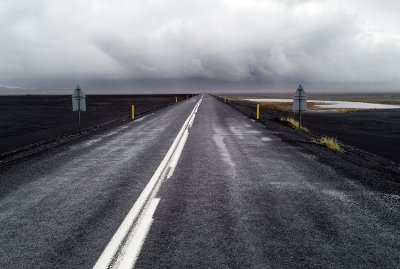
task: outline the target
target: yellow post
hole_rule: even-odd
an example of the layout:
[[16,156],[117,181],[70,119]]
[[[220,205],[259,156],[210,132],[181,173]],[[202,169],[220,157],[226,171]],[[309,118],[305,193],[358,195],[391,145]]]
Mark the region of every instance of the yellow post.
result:
[[261,105],[257,104],[256,115],[256,119],[259,120],[260,116],[260,106]]
[[177,104],[178,100],[178,97],[177,96],[175,98]]
[[131,110],[131,119],[134,120],[135,116],[135,110],[134,105],[132,105]]
[[227,98],[225,96],[224,98],[224,102],[226,103],[227,102]]

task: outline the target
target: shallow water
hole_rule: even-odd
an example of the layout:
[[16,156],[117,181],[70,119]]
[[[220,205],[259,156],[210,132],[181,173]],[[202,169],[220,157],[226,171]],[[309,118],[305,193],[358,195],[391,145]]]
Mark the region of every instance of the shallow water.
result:
[[[316,107],[320,108],[333,109],[400,109],[400,106],[398,105],[378,104],[361,102],[339,101],[334,101],[312,100],[308,100],[308,102],[314,102]],[[253,102],[261,102],[282,103],[290,103],[294,100],[290,99],[245,99],[245,100]]]

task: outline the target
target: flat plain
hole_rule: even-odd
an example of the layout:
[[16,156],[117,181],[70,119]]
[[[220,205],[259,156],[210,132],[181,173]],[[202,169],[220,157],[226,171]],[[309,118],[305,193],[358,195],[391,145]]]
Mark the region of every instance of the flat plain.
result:
[[[370,109],[368,110],[349,110],[329,111],[310,111],[303,114],[302,121],[305,126],[313,132],[319,135],[325,135],[337,138],[341,142],[375,154],[395,162],[400,162],[400,149],[399,145],[400,137],[400,109]],[[383,104],[391,104],[396,105],[400,104],[400,94],[396,93],[384,93],[380,94],[374,93],[350,94],[332,94],[310,93],[307,97],[311,99],[330,101],[340,101],[363,102]],[[234,95],[230,97],[238,103],[247,107],[251,110],[255,111],[256,102],[239,101],[242,99],[249,98],[293,98],[292,94],[274,93],[276,94],[264,94],[240,96]],[[282,111],[278,109],[265,108],[262,111],[263,116],[267,119],[279,122],[279,118],[288,116],[298,118],[298,115],[294,115],[289,106],[289,111]]]
[[[78,132],[78,116],[77,112],[72,112],[72,105],[71,96],[61,95],[24,95],[20,96],[0,96],[0,154],[35,143],[52,139],[74,133]],[[85,129],[99,124],[118,119],[129,119],[131,112],[131,104],[135,105],[135,113],[139,113],[148,112],[152,110],[170,105],[175,103],[175,96],[178,96],[178,100],[184,100],[188,95],[88,95],[86,99],[87,101],[87,111],[81,113],[81,128]]]

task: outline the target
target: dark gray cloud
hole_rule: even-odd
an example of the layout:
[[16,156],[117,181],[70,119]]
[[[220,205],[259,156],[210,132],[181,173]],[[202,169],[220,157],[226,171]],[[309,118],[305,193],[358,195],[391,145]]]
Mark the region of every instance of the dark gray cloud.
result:
[[166,84],[170,87],[187,87],[191,81],[196,85],[207,87],[226,85],[230,87],[234,85],[258,87],[285,87],[293,83],[306,82],[313,88],[359,87],[364,88],[399,88],[398,69],[400,65],[400,20],[396,13],[400,8],[400,2],[395,0],[380,2],[369,0],[346,1],[342,0],[201,0],[135,0],[99,0],[95,1],[81,0],[70,1],[64,0],[7,0],[0,3],[0,84],[30,87],[66,87],[75,81],[85,81],[89,86],[108,88],[118,87],[159,88]]

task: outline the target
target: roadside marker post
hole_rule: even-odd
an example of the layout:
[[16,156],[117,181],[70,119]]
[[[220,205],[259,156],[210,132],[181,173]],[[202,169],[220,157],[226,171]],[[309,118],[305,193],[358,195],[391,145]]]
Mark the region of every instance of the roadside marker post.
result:
[[134,120],[135,116],[135,108],[133,104],[131,107],[131,119]]
[[81,117],[80,112],[82,111],[86,111],[86,96],[82,90],[81,89],[79,85],[77,85],[72,96],[72,107],[74,112],[77,111],[78,111],[78,129],[80,134],[81,132],[81,126],[80,128],[81,122]]
[[178,101],[178,97],[176,95],[175,100],[177,104]]
[[293,112],[298,112],[299,114],[299,127],[300,129],[302,125],[301,118],[301,112],[303,112],[307,111],[307,98],[304,90],[301,83],[295,93],[293,101]]
[[224,102],[226,103],[227,102],[227,98],[225,96],[224,98]]
[[260,104],[257,104],[256,113],[256,119],[259,120],[260,118]]

